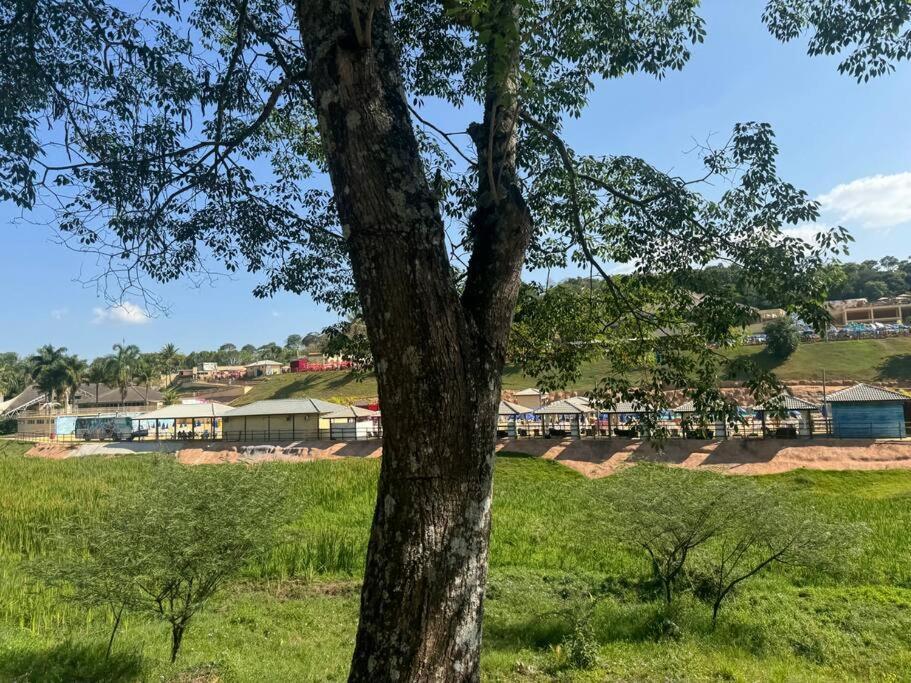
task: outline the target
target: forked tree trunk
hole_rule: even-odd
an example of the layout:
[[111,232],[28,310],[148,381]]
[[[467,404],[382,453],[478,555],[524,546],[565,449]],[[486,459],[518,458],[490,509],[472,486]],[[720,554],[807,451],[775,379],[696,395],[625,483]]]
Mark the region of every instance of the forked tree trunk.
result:
[[[374,358],[384,425],[383,456],[361,599],[360,619],[350,677],[352,681],[461,681],[478,679],[483,601],[487,569],[493,454],[502,365],[530,224],[524,204],[510,200],[479,215],[477,244],[462,296],[453,285],[438,201],[428,185],[403,93],[398,58],[386,9],[378,8],[368,25],[366,3],[355,3],[361,30],[354,30],[350,0],[298,1],[298,16],[308,60],[309,77],[341,223],[349,245],[352,266]],[[357,37],[369,32],[369,45]]]

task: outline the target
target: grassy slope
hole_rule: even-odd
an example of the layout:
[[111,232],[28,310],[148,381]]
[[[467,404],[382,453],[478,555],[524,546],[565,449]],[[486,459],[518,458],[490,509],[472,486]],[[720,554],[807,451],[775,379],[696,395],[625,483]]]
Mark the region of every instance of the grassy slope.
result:
[[745,347],[734,351],[738,355],[749,355],[766,368],[774,370],[783,380],[820,380],[824,368],[829,380],[845,379],[854,381],[911,380],[911,337],[892,338],[805,344],[801,345],[795,353],[782,364],[766,354],[765,347]]
[[[878,340],[844,341],[801,345],[795,354],[782,363],[770,357],[763,347],[745,347],[735,350],[733,354],[751,356],[764,367],[775,370],[783,380],[821,380],[823,368],[831,382],[844,379],[856,381],[911,380],[911,336]],[[307,374],[288,374],[262,380],[246,395],[236,401],[236,406],[262,399],[304,397],[344,400],[376,397],[376,381],[371,376],[359,382],[345,371]],[[566,388],[572,390],[586,390],[594,387],[598,379],[609,371],[611,365],[606,360],[584,365],[580,380]],[[516,368],[507,368],[503,378],[503,389],[520,389],[535,385],[534,379],[525,376]]]
[[[268,399],[305,397],[344,401],[354,399],[377,397],[376,380],[371,376],[358,380],[346,372],[323,372],[317,373],[287,374],[259,380],[246,395],[235,401],[233,405],[243,405],[254,401]],[[585,364],[579,380],[566,388],[581,390],[592,388],[600,377],[608,371],[610,364],[606,361]],[[516,368],[508,367],[503,376],[503,389],[517,390],[535,386],[535,380],[526,376]]]
[[[799,488],[830,514],[866,521],[874,534],[861,568],[837,579],[774,570],[746,588],[725,608],[717,632],[710,631],[706,606],[684,601],[674,619],[683,632],[679,640],[658,642],[650,635],[660,606],[628,586],[647,571],[645,563],[596,530],[606,515],[591,507],[590,488],[614,486],[610,478],[592,483],[555,463],[518,457],[500,457],[497,462],[490,581],[485,628],[484,672],[486,680],[610,680],[677,679],[808,680],[901,678],[911,667],[911,526],[911,472],[836,473],[800,472],[763,479],[769,485]],[[128,619],[109,663],[101,657],[108,620],[104,612],[88,613],[46,589],[29,583],[18,562],[43,552],[43,526],[69,514],[89,514],[99,494],[128,480],[141,482],[154,464],[149,457],[52,462],[21,458],[16,446],[0,445],[0,681],[30,673],[29,680],[213,680],[201,676],[208,671],[226,681],[283,680],[343,680],[356,624],[358,587],[377,471],[376,461],[346,461],[284,466],[300,504],[300,515],[284,543],[224,590],[190,628],[177,666],[166,665],[166,628],[134,618]],[[584,675],[556,668],[554,651],[581,610],[591,610],[600,650],[600,667]]]

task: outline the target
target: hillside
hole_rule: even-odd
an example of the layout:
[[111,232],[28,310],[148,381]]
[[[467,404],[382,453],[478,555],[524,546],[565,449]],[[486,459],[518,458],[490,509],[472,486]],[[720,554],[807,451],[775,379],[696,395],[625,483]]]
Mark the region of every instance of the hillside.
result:
[[[358,381],[346,371],[286,374],[263,379],[257,382],[251,391],[233,403],[233,405],[242,405],[259,400],[303,397],[320,398],[325,400],[340,399],[356,399],[373,398],[377,396],[376,380],[371,376]],[[588,364],[583,369],[582,375],[578,381],[568,386],[567,389],[580,391],[592,388],[600,377],[608,370],[610,364],[606,360]],[[536,385],[534,379],[528,377],[512,366],[503,373],[503,389],[518,390]]]
[[[732,351],[732,355],[751,356],[764,367],[776,371],[784,381],[820,380],[825,368],[829,381],[836,382],[841,380],[875,382],[884,381],[911,382],[911,337],[894,338],[807,344],[801,345],[794,355],[782,363],[770,357],[762,346],[745,347]],[[346,372],[288,374],[264,379],[257,383],[251,391],[236,401],[235,406],[263,399],[309,397],[331,400],[353,400],[377,397],[376,381],[372,376],[359,381]],[[565,387],[569,390],[582,391],[591,389],[609,369],[609,360],[585,364],[579,381]],[[516,390],[535,385],[535,381],[511,366],[503,375],[503,389]]]
[[771,357],[762,346],[743,347],[734,351],[733,355],[750,356],[763,367],[775,371],[783,381],[820,380],[824,369],[830,381],[844,380],[873,382],[888,381],[911,382],[911,337],[896,337],[894,338],[802,344],[792,356],[782,363]]

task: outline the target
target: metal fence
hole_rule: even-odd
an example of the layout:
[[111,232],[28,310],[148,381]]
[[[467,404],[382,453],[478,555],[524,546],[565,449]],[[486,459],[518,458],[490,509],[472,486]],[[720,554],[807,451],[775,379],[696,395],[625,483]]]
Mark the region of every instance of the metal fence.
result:
[[[758,418],[747,418],[735,425],[725,424],[688,425],[679,420],[659,420],[657,426],[667,438],[711,440],[744,438],[753,439],[783,439],[806,440],[816,438],[849,439],[896,439],[911,436],[911,423],[884,427],[882,423],[853,423],[849,426],[833,427],[831,419],[819,416],[809,421],[789,419],[763,421]],[[616,420],[593,420],[575,423],[572,419],[543,421],[517,419],[514,426],[502,421],[498,425],[497,438],[571,438],[594,439],[621,438],[643,439],[647,437],[646,427],[635,419],[629,419],[618,424]]]

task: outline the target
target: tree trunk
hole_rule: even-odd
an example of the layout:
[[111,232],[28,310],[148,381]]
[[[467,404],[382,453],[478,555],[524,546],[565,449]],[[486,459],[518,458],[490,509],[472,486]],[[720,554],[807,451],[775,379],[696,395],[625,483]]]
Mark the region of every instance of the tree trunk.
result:
[[386,9],[378,8],[368,23],[367,2],[353,14],[348,0],[298,1],[298,15],[308,60],[309,75],[334,192],[374,358],[384,426],[383,456],[361,599],[360,619],[350,677],[351,681],[461,681],[478,679],[484,590],[487,570],[493,455],[502,365],[530,226],[524,204],[502,206],[502,227],[485,214],[489,233],[481,238],[483,260],[473,258],[464,295],[460,296],[453,284],[438,201],[427,181],[403,91],[396,48]]
[[106,650],[106,658],[110,658],[114,641],[121,622],[123,611],[126,605],[121,604],[117,609],[113,610],[114,616],[114,621]]
[[182,621],[177,623],[172,623],[170,663],[175,663],[180,649],[185,629],[185,625]]

